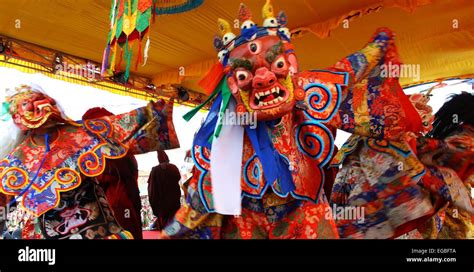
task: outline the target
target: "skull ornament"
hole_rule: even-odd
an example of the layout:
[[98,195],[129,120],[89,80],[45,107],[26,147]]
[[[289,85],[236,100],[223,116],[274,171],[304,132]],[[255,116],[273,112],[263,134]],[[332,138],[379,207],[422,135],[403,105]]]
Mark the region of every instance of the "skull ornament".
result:
[[[242,3],[239,14],[239,21],[243,22],[241,26],[241,33],[238,37],[232,33],[230,27],[221,27],[230,25],[222,19],[218,19],[219,29],[226,52],[219,49],[219,59],[227,68],[227,83],[231,92],[237,103],[237,111],[256,114],[257,120],[262,121],[277,119],[291,111],[296,104],[294,76],[298,71],[298,63],[286,31],[280,31],[286,28],[286,18],[284,14],[280,15],[278,20],[274,15],[270,1],[267,2],[263,9],[264,27],[259,27],[253,23],[250,10]],[[233,40],[228,39],[233,36]]]

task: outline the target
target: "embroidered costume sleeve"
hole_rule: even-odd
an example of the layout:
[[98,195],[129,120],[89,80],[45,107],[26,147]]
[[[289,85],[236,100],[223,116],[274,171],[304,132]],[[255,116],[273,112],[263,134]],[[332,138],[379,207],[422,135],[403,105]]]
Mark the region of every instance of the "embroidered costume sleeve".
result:
[[399,60],[393,34],[390,30],[381,28],[363,49],[343,59],[335,65],[334,69],[348,72],[349,76],[348,88],[343,89],[341,106],[330,124],[353,134],[332,160],[331,166],[336,167],[342,166],[336,178],[331,197],[331,203],[337,207],[355,206],[366,211],[364,222],[342,218],[336,219],[341,236],[348,238],[391,238],[415,228],[419,222],[433,215],[434,209],[426,191],[416,184],[426,172],[425,166],[417,159],[414,140],[423,130],[422,120],[413,100],[405,95],[399,83],[401,64]]
[[460,138],[443,141],[424,138],[423,135],[430,131],[433,118],[431,108],[427,106],[428,98],[421,95],[406,96],[398,82],[401,68],[392,34],[389,30],[381,29],[364,49],[344,59],[335,65],[336,69],[348,72],[350,76],[348,89],[343,89],[343,99],[338,113],[331,124],[353,134],[331,162],[331,166],[337,167],[342,165],[336,179],[330,201],[336,206],[357,206],[366,209],[366,222],[357,222],[353,220],[336,220],[341,236],[355,238],[391,238],[412,230],[431,217],[448,201],[465,212],[472,210],[468,192],[456,172],[463,173],[462,159],[458,157],[452,169],[448,162],[457,154],[467,154],[457,149],[462,145],[465,149],[466,143],[459,144]]
[[49,144],[50,151],[44,146],[38,145],[29,137],[10,153],[8,157],[0,161],[0,191],[8,195],[18,196],[23,194],[22,203],[26,210],[34,215],[39,216],[56,207],[60,201],[60,194],[78,188],[85,177],[96,177],[103,173],[107,159],[118,159],[124,157],[127,153],[136,154],[179,147],[179,143],[172,122],[172,109],[163,105],[157,105],[149,104],[148,106],[120,115],[88,120],[81,125],[73,125],[57,126],[58,138]]
[[398,58],[398,54],[394,39],[394,34],[388,29],[383,28],[378,30],[366,46],[361,50],[343,59],[335,65],[334,69],[349,72],[349,88],[344,89],[342,94],[343,98],[338,113],[330,124],[342,130],[359,135],[378,139],[393,140],[399,140],[407,132],[411,131],[417,133],[421,128],[421,120],[412,104],[404,93],[398,81],[401,64]]
[[159,150],[166,150],[180,147],[179,143],[172,120],[172,104],[162,105],[150,103],[145,107],[137,109],[128,113],[114,116],[110,116],[84,121],[84,127],[89,131],[105,141],[111,142],[128,148],[129,154],[141,154]]

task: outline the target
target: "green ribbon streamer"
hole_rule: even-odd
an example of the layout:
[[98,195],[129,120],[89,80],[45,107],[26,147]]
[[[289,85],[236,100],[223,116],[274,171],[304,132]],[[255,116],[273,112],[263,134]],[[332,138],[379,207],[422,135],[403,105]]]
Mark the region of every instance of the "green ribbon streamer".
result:
[[[218,85],[207,99],[207,100],[184,115],[183,114],[183,118],[187,121],[191,120],[195,115],[199,111],[207,104],[221,91],[222,97],[222,104],[219,112],[219,116],[224,116],[224,113],[227,108],[232,95],[225,76]],[[216,139],[219,135],[222,128],[222,119],[218,119],[218,123],[214,132],[214,136]],[[213,138],[211,137],[208,141],[212,142]]]
[[[231,96],[231,92],[227,82],[228,81],[224,79],[224,82],[221,89],[222,95],[222,105],[220,109],[220,113],[219,116],[222,117],[224,116],[224,112],[225,112],[228,106]],[[215,130],[214,136],[216,139],[219,135],[222,128],[222,119],[218,119],[218,123]]]
[[2,105],[0,113],[0,120],[5,121],[7,121],[11,119],[11,116],[9,112],[10,104],[7,102],[3,102]]
[[196,114],[217,95],[222,88],[223,83],[224,85],[225,77],[218,85],[207,99],[202,103],[198,106],[193,109],[184,115],[183,114],[183,119],[187,120],[185,121],[190,121],[195,115]]

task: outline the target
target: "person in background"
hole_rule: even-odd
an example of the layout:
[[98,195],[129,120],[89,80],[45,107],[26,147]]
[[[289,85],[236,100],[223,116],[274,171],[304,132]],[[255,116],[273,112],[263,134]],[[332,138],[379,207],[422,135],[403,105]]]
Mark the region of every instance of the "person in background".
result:
[[[105,170],[102,175],[98,177],[99,183],[105,193],[110,205],[119,224],[133,235],[134,239],[143,239],[141,217],[141,202],[138,184],[138,165],[134,156],[125,156],[124,158],[115,160],[109,160]],[[103,108],[92,108],[83,115],[83,120],[93,119],[113,115],[111,112]]]
[[181,192],[179,182],[181,178],[179,169],[174,165],[170,163],[167,154],[163,151],[157,151],[158,155],[159,165],[153,168],[150,174],[148,182],[148,196],[153,213],[157,218],[153,225],[157,230],[162,230],[173,217],[181,205],[180,204]]

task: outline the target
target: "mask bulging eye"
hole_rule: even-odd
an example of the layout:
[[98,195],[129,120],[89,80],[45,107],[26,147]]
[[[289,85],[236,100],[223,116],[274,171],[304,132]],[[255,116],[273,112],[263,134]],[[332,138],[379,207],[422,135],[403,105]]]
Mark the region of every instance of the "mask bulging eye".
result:
[[248,77],[248,72],[244,71],[237,71],[236,76],[236,78],[240,81],[245,81]]
[[285,62],[283,61],[279,61],[277,64],[277,68],[281,69],[284,68],[285,64]]
[[252,73],[247,70],[238,70],[236,71],[235,72],[235,79],[238,87],[242,90],[248,90],[251,85],[253,78],[253,77]]
[[284,57],[280,57],[278,58],[274,61],[272,67],[273,65],[273,69],[281,70],[282,69],[286,69],[287,65],[287,63]]
[[258,54],[260,51],[260,47],[258,43],[253,42],[249,44],[249,48],[250,52],[254,54]]

